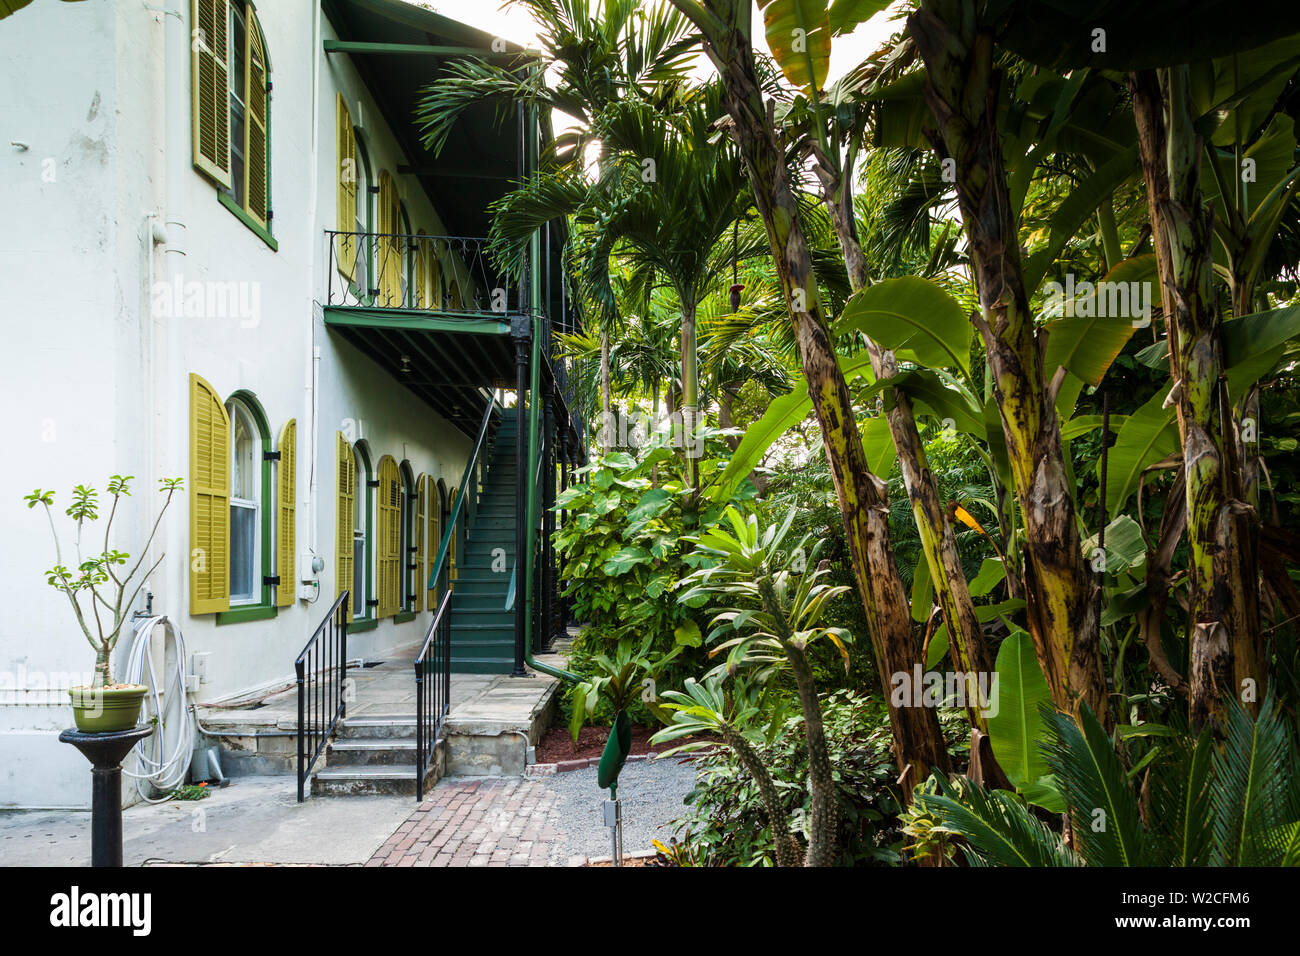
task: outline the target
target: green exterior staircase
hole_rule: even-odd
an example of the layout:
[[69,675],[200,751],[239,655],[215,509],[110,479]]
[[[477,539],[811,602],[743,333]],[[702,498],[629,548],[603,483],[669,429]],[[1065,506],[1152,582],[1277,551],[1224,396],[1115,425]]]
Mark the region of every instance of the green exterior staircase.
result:
[[469,529],[463,557],[458,561],[451,612],[452,670],[457,673],[511,674],[514,661],[515,611],[506,609],[516,552],[517,432],[516,408],[502,409],[501,419],[485,470],[483,484]]

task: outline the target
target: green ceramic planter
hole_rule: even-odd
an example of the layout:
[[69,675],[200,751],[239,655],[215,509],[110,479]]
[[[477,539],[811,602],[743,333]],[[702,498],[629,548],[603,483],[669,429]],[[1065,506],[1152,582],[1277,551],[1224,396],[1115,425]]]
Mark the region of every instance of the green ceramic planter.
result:
[[77,729],[85,733],[103,733],[127,730],[137,725],[140,713],[142,699],[149,689],[144,685],[127,685],[111,688],[76,687],[69,689]]

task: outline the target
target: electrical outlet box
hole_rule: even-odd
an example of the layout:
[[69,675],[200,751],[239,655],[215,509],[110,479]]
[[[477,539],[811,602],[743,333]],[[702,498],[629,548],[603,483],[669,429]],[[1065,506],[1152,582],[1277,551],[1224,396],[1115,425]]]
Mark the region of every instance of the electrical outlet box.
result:
[[209,681],[208,671],[209,659],[212,653],[205,651],[203,652],[196,652],[191,655],[191,676],[197,679],[197,683],[205,683]]
[[301,550],[299,561],[299,569],[300,581],[304,583],[311,582],[318,582],[320,573],[324,567],[323,559],[309,548]]
[[319,595],[320,589],[319,581],[305,581],[299,583],[298,594],[298,599],[306,601],[315,601]]

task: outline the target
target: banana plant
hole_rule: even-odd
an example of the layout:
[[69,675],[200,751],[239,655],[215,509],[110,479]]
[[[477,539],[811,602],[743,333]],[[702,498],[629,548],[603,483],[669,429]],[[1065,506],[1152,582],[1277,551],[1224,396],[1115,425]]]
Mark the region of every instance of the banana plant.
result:
[[[884,485],[870,467],[852,405],[852,395],[838,361],[830,333],[831,303],[819,288],[804,211],[796,194],[788,158],[768,106],[765,84],[760,80],[753,47],[752,6],[749,0],[672,0],[673,5],[698,29],[704,51],[720,74],[731,134],[744,161],[758,215],[763,223],[776,273],[834,481],[859,598],[862,604],[881,674],[909,671],[916,661],[906,590],[896,561],[888,521]],[[934,768],[948,767],[946,744],[936,715],[931,708],[891,705],[890,715],[902,785],[905,795]],[[795,0],[805,42],[811,25],[819,34],[811,53],[804,43],[790,42],[789,52],[805,57],[810,96],[816,92],[817,58],[823,55],[821,5]],[[829,9],[847,26],[859,4],[835,2]],[[774,0],[763,8],[773,16],[786,0]]]

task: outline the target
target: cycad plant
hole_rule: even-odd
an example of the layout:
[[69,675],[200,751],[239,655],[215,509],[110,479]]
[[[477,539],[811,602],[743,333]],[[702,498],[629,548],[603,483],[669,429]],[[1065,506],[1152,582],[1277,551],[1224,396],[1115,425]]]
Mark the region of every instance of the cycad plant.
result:
[[[718,526],[698,536],[695,554],[712,563],[682,580],[681,602],[705,595],[735,603],[715,615],[708,642],[717,642],[710,655],[726,654],[726,661],[712,673],[735,674],[740,666],[759,665],[759,680],[787,667],[793,675],[803,716],[808,753],[810,799],[809,842],[804,864],[811,866],[833,865],[838,855],[838,807],[816,683],[805,651],[814,641],[831,640],[848,666],[848,633],[842,628],[820,626],[820,621],[830,601],[850,589],[821,582],[830,568],[817,566],[818,545],[808,550],[809,535],[790,546],[786,543],[796,512],[793,508],[780,523],[760,531],[756,515],[743,516],[732,506],[725,512],[735,536]],[[778,821],[772,821],[779,852],[786,856]]]
[[913,810],[938,818],[927,829],[961,838],[963,853],[972,865],[1043,866],[1300,866],[1300,752],[1291,722],[1270,693],[1255,719],[1234,698],[1224,702],[1224,739],[1216,743],[1209,727],[1195,737],[1166,727],[1148,727],[1146,733],[1158,733],[1161,743],[1132,768],[1126,768],[1111,739],[1088,708],[1082,708],[1078,721],[1062,713],[1047,713],[1048,740],[1043,747],[1065,805],[1071,840],[1046,826],[1020,798],[1008,791],[989,791],[966,781],[950,783],[934,777],[934,792],[917,792]]

